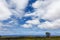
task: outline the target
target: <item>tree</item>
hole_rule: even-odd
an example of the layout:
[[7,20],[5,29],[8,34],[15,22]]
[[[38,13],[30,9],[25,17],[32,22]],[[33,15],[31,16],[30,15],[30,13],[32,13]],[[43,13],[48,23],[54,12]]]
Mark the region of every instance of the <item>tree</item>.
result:
[[46,37],[50,37],[50,33],[48,32],[46,32]]

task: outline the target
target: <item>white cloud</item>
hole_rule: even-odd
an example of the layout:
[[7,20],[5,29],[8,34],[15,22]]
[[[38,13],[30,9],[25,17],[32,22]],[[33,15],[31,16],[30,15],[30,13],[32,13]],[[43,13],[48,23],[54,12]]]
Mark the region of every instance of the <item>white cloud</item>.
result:
[[60,1],[57,1],[52,3],[48,6],[47,7],[47,13],[41,18],[45,19],[50,20],[60,19]]
[[34,25],[36,25],[40,24],[39,20],[35,19],[34,20],[30,20],[26,21],[26,23]]
[[45,29],[59,29],[60,27],[60,19],[56,20],[52,22],[49,22],[47,21],[43,23],[42,22],[39,26],[38,24],[38,28]]
[[31,5],[33,6],[31,7],[36,8],[40,8],[42,2],[38,1],[37,1]]
[[21,27],[27,28],[31,28],[33,26],[30,24],[25,24],[20,26],[23,26]]
[[[0,23],[0,28],[1,30],[0,31],[6,29],[2,27],[14,27],[19,25],[17,21],[18,20],[12,19],[11,18],[11,16],[14,15],[14,16],[22,18],[24,14],[24,9],[25,9],[27,5],[29,0],[10,0],[8,4],[6,1],[7,0],[0,0],[0,21],[7,20],[9,18],[12,20],[11,21],[5,24],[1,22]],[[14,9],[12,9],[15,4],[16,8]],[[8,28],[7,30],[9,30]]]
[[35,19],[33,20],[29,20],[25,22],[27,23],[21,26],[25,28],[30,28],[34,26],[32,25],[39,25],[40,24],[39,20]]
[[[3,2],[5,6],[4,7],[8,8],[8,9],[7,13],[9,11],[13,14],[11,15],[15,15],[17,17],[22,18],[24,15],[25,14],[24,9],[27,7],[29,0],[7,0],[10,2],[8,2],[5,0],[3,1],[1,2]],[[1,1],[2,0],[0,0],[0,1]],[[6,10],[6,9],[5,8],[5,10]]]
[[16,2],[17,9],[24,9],[27,5],[29,0],[10,0],[13,1],[15,4]]
[[30,28],[34,26],[32,25],[39,25],[40,24],[39,20],[35,19],[33,20],[29,20],[25,22],[27,23],[21,26],[25,28]]
[[37,19],[35,18],[40,19],[42,19],[40,18],[44,15],[42,14],[46,14],[45,13],[44,9],[37,9],[32,13],[27,13],[23,16],[27,17],[30,16],[33,18],[31,19]]
[[10,17],[12,14],[6,6],[3,1],[0,0],[0,20],[5,20],[9,18],[10,18]]
[[[26,24],[22,25],[22,27],[24,27],[24,28],[30,28],[30,27],[33,27],[33,25],[36,25],[38,28],[40,28],[40,29],[57,29],[60,28],[60,25],[59,24],[60,24],[60,11],[59,10],[60,10],[60,5],[59,4],[60,4],[60,0],[55,0],[54,1],[52,0],[51,1],[49,0],[49,1],[46,0],[46,1],[40,1],[40,0],[37,0],[35,3],[32,4],[32,7],[35,8],[34,10],[35,10],[33,13],[30,13],[29,12],[24,15],[24,10],[25,9],[28,3],[28,0],[23,0],[21,1],[21,0],[17,0],[15,1],[15,0],[12,0],[12,2],[14,2],[16,4],[16,7],[15,10],[11,9],[11,12],[9,10],[6,5],[3,3],[3,1],[0,1],[0,9],[1,11],[0,11],[0,20],[4,20],[10,18],[11,15],[12,15],[12,13],[14,13],[14,15],[18,16],[18,17],[22,18],[23,15],[24,15],[24,17],[28,17],[28,16],[31,16],[32,17],[32,20],[28,20],[28,21],[26,21]],[[46,20],[46,22],[40,23],[40,21],[38,20],[43,19]],[[6,26],[9,26],[10,24]],[[51,22],[49,20],[51,20]],[[11,12],[13,12],[11,13]],[[1,6],[2,5],[2,6]],[[11,5],[10,5],[11,6]],[[29,14],[28,13],[29,13]]]
[[[34,7],[35,8],[35,11],[33,13],[30,13],[30,14],[25,14],[25,17],[31,16],[32,17],[32,20],[29,20],[25,22],[31,24],[33,26],[34,24],[37,25],[38,28],[40,28],[40,29],[59,29],[60,28],[60,0],[48,0],[49,1],[45,0],[45,2],[44,1],[40,2],[39,0],[36,1],[35,3],[32,4],[32,7]],[[43,23],[40,23],[39,21],[37,22],[37,20],[44,19],[44,20],[47,20],[44,22]],[[37,20],[35,20],[36,18]],[[37,18],[36,17],[37,17]],[[34,20],[34,21],[33,21]]]
[[36,9],[44,8],[46,6],[51,2],[51,0],[47,1],[49,0],[43,0],[45,1],[39,0],[36,1],[36,2],[32,4],[32,7]]
[[23,17],[25,13],[24,14],[24,9],[27,7],[28,3],[29,0],[11,0],[10,4],[8,4],[10,8],[11,5],[13,8],[14,4],[16,6],[15,10],[11,10],[14,14],[12,15],[16,15],[14,16],[21,18]]

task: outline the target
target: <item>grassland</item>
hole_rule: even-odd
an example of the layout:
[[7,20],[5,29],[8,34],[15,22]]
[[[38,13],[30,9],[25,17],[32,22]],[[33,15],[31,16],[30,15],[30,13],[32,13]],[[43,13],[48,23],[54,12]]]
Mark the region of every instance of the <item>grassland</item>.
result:
[[54,37],[48,37],[50,38],[46,37],[7,37],[9,38],[5,37],[0,37],[0,40],[60,40],[60,36],[56,36]]

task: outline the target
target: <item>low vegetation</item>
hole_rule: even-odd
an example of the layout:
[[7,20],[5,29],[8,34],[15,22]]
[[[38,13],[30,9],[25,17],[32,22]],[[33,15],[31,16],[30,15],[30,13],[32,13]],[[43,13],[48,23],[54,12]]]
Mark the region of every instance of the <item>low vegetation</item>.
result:
[[60,36],[56,36],[52,37],[7,37],[9,38],[5,37],[1,37],[0,40],[60,40]]

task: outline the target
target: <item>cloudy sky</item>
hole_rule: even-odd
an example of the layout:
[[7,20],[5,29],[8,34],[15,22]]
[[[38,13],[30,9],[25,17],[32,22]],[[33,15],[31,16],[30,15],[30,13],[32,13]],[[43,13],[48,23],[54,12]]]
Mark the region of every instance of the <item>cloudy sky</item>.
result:
[[50,32],[52,36],[53,35],[60,35],[60,0],[0,0],[0,35],[20,35],[20,36],[24,35],[22,36],[27,35],[40,35],[38,36],[42,35],[45,35],[45,32]]

